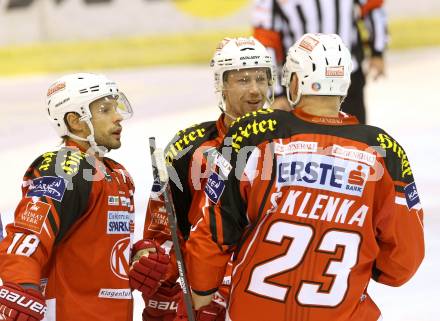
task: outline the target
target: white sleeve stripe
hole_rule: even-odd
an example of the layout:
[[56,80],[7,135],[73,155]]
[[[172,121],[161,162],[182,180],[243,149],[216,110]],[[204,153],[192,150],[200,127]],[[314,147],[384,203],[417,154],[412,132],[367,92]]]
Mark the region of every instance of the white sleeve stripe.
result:
[[257,176],[259,173],[257,167],[260,156],[260,150],[259,148],[255,148],[249,158],[246,164],[244,171],[244,173],[248,179],[252,187],[253,181]]
[[[402,197],[396,196],[395,198],[395,202],[396,204],[408,207],[406,199]],[[422,209],[421,204],[422,203],[418,203],[411,208],[417,210],[418,210]]]

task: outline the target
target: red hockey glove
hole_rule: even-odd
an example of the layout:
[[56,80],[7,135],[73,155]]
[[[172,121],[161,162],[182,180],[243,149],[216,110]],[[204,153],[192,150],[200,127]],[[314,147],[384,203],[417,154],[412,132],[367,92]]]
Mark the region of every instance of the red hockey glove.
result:
[[12,283],[6,282],[2,285],[0,285],[0,320],[13,321],[38,321],[43,319],[46,311],[46,303],[41,293],[33,289],[26,289],[26,290],[19,285]]
[[[225,319],[226,311],[224,307],[215,302],[211,302],[211,303],[207,305],[202,307],[198,310],[194,310],[194,314],[196,321],[224,321]],[[183,299],[183,293],[179,299],[179,303],[177,309],[177,313],[176,317],[174,321],[188,321],[188,318],[185,305]]]
[[[141,240],[135,244],[133,249],[134,257],[133,255],[134,262],[129,273],[129,280],[131,288],[141,291],[144,297],[149,298],[157,291],[167,271],[170,260],[169,257],[162,248],[150,240]],[[136,260],[139,256],[141,257],[137,260]]]
[[161,286],[153,296],[149,299],[144,297],[144,299],[146,306],[143,312],[143,321],[172,321],[175,319],[177,310],[177,305],[180,297],[181,289],[180,285],[178,283],[174,284],[166,283]]

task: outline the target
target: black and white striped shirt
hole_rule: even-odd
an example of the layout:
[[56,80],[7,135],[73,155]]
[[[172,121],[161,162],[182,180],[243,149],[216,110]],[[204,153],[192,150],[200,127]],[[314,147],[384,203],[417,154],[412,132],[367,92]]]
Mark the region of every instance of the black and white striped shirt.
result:
[[[283,60],[289,48],[305,33],[337,33],[351,51],[353,58],[353,72],[358,69],[364,57],[358,22],[363,20],[369,34],[368,44],[373,55],[380,55],[384,52],[387,42],[387,24],[384,9],[380,7],[373,10],[364,18],[360,18],[360,5],[367,0],[256,0],[253,12],[253,27],[273,31],[280,34],[282,48],[272,48],[276,50],[282,50]],[[278,59],[278,64],[284,62]]]

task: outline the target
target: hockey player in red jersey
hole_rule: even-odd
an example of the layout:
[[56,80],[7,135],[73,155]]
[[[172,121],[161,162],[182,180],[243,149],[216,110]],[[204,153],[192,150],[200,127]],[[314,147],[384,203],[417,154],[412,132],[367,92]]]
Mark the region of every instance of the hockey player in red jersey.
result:
[[[191,207],[204,206],[199,204],[208,168],[218,161],[216,149],[222,142],[227,129],[236,118],[263,107],[268,101],[269,90],[273,82],[274,76],[271,59],[266,50],[259,42],[252,38],[225,38],[219,45],[211,62],[214,73],[215,83],[215,88],[219,96],[219,102],[222,113],[216,121],[211,121],[195,125],[178,132],[174,139],[169,143],[165,151],[166,160],[169,166],[171,179],[171,189],[180,232],[183,240],[188,237],[191,226],[197,222],[198,217],[188,215]],[[153,297],[144,295],[146,306],[143,313],[143,320],[173,320],[175,316],[177,303],[180,296],[180,287],[176,282],[177,270],[173,267],[165,282]],[[171,239],[163,199],[158,190],[153,187],[148,206],[144,231],[144,239],[164,248],[170,249]],[[206,321],[216,319],[222,312],[217,303],[198,311],[198,318],[211,317]],[[215,301],[221,305],[225,305],[224,298],[228,291],[229,278],[226,274],[224,281],[224,286],[216,295]],[[158,302],[163,302],[162,307],[166,305],[167,309],[160,309]]]
[[[14,222],[6,226],[6,235],[0,246],[0,319],[10,321],[41,320],[46,312],[47,320],[67,321],[74,320],[131,321],[133,302],[129,280],[130,254],[134,225],[133,181],[122,165],[103,155],[108,151],[119,148],[121,144],[122,121],[132,115],[131,105],[114,82],[101,75],[81,73],[64,76],[57,80],[49,89],[47,95],[47,110],[59,136],[66,143],[59,150],[46,152],[35,160],[24,174],[21,200],[16,208]],[[167,266],[167,258],[159,253],[144,260],[146,276],[150,274],[149,268],[152,264]],[[145,279],[145,283],[159,285],[161,275],[157,273]]]
[[[283,85],[287,88],[289,104],[296,107],[291,111],[261,110],[245,115],[232,124],[224,140],[232,139],[231,146],[220,146],[220,150],[230,154],[229,163],[221,163],[208,179],[205,198],[210,203],[198,210],[203,213],[203,218],[192,230],[186,245],[186,259],[189,282],[192,288],[195,308],[209,304],[212,295],[220,285],[232,252],[234,256],[231,290],[226,319],[237,321],[297,320],[376,321],[381,319],[381,313],[366,290],[371,279],[390,286],[400,286],[409,280],[417,270],[424,257],[423,214],[412,171],[405,151],[391,136],[380,128],[359,124],[356,118],[338,111],[350,84],[351,60],[350,53],[337,35],[305,34],[290,48],[283,71]],[[216,192],[217,198],[211,198],[212,190]]]

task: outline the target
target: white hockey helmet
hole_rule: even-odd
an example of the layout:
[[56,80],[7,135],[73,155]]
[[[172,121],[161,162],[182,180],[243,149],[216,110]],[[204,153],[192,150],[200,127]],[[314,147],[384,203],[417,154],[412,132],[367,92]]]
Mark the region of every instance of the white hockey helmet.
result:
[[[298,103],[302,95],[344,96],[346,96],[350,83],[350,77],[352,69],[352,61],[350,52],[344,44],[339,36],[335,34],[309,34],[304,35],[289,49],[283,69],[282,78],[282,85],[286,87],[288,100],[294,106]],[[292,74],[296,74],[298,78],[298,89],[295,101],[291,100],[289,87],[292,78]]]
[[[80,140],[89,141],[92,147],[96,147],[96,143],[94,139],[94,130],[90,120],[92,116],[90,109],[90,104],[97,100],[108,96],[118,100],[117,112],[121,115],[123,119],[127,119],[131,117],[133,112],[130,103],[123,93],[119,91],[116,83],[101,75],[86,73],[79,73],[63,76],[48,88],[47,97],[48,113],[57,133],[60,137],[67,136]],[[74,112],[80,115],[81,120],[86,122],[90,129],[91,133],[86,139],[76,136],[70,132],[65,122],[65,115],[70,112]]]
[[259,41],[252,37],[240,37],[238,38],[224,38],[220,43],[211,61],[211,66],[214,70],[215,84],[215,88],[217,92],[222,92],[224,85],[224,74],[226,71],[260,67],[269,69],[269,86],[272,86],[275,80],[275,71],[271,56],[266,49]]

